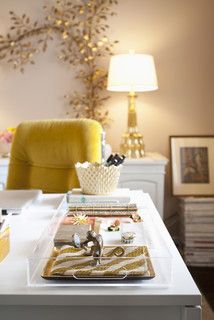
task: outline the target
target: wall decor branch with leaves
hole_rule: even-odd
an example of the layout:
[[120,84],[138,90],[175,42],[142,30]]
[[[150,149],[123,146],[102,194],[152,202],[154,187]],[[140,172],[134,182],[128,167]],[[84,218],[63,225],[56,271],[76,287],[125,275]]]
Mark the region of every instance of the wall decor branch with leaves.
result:
[[20,16],[10,10],[10,19],[11,21],[10,32],[5,35],[0,35],[0,61],[4,61],[10,65],[15,69],[19,69],[23,73],[26,64],[35,64],[35,58],[38,53],[47,51],[49,42],[56,38],[59,42],[59,50],[57,54],[57,58],[73,67],[77,67],[76,78],[82,82],[84,87],[83,93],[77,92],[73,92],[65,96],[69,105],[68,114],[72,114],[76,117],[85,117],[94,119],[98,121],[104,126],[109,125],[109,117],[108,110],[104,107],[104,103],[109,97],[106,93],[106,86],[107,72],[102,66],[102,59],[112,54],[113,46],[119,41],[110,41],[106,34],[109,27],[107,22],[109,17],[116,15],[112,10],[112,6],[117,4],[117,0],[78,0],[74,1],[64,0],[58,0],[51,6],[44,6],[44,16],[41,22],[35,21],[34,23],[25,13]]

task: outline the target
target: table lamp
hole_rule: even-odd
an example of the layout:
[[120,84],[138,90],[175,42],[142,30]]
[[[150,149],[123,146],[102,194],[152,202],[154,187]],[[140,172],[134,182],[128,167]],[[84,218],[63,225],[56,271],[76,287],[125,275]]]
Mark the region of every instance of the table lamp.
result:
[[127,131],[123,136],[121,147],[121,152],[130,158],[142,158],[145,154],[143,138],[142,134],[138,132],[137,123],[137,117],[135,105],[136,92],[152,91],[158,89],[158,86],[153,56],[145,54],[138,54],[131,52],[128,54],[119,54],[111,57],[109,68],[107,89],[110,91],[125,92],[129,92],[128,97],[129,101],[128,108],[128,127]]

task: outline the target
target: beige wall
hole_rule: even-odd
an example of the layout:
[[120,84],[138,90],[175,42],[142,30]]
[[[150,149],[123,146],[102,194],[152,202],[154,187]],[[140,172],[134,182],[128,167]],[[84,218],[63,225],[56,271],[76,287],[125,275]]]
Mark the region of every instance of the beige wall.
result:
[[[154,55],[159,82],[159,90],[154,92],[140,94],[137,100],[139,128],[144,134],[147,151],[157,151],[169,157],[169,135],[178,134],[214,134],[214,65],[213,61],[214,53],[214,0],[119,0],[117,11],[118,15],[110,21],[111,27],[111,38],[121,41],[115,49],[115,53],[126,52],[130,49]],[[73,89],[78,87],[78,83],[74,81],[73,70],[60,63],[56,59],[56,48],[53,44],[46,54],[38,56],[36,66],[27,66],[24,75],[10,70],[5,66],[0,66],[0,129],[10,125],[15,125],[25,119],[65,117],[65,106],[63,95]],[[126,130],[127,103],[126,94],[116,93],[111,93],[111,100],[107,101],[113,122],[107,133],[107,137],[114,150],[118,148],[121,134]],[[7,31],[8,21],[7,12],[12,8],[18,13],[25,12],[36,18],[41,16],[41,11],[42,4],[52,2],[45,0],[0,0],[0,33]],[[172,206],[172,199],[166,197],[171,201],[167,202],[169,207],[167,211],[173,213]]]

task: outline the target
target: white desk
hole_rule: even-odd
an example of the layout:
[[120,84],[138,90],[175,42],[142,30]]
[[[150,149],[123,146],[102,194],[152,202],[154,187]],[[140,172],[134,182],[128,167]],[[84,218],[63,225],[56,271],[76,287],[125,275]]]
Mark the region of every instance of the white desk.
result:
[[[70,319],[117,320],[115,319],[132,320],[142,319],[151,320],[200,320],[200,314],[201,296],[191,276],[182,260],[148,194],[144,194],[142,198],[145,212],[151,215],[154,221],[165,240],[173,258],[173,275],[172,286],[165,288],[119,287],[105,287],[101,286],[97,287],[28,287],[26,273],[26,255],[30,255],[33,245],[49,221],[53,211],[42,212],[34,207],[34,210],[21,216],[15,216],[11,217],[11,250],[9,256],[0,265],[0,319],[10,320],[14,319],[18,320],[37,319],[43,320],[48,319],[56,320],[61,319],[66,320]],[[44,198],[47,204],[51,201]],[[39,203],[38,209],[43,204]]]

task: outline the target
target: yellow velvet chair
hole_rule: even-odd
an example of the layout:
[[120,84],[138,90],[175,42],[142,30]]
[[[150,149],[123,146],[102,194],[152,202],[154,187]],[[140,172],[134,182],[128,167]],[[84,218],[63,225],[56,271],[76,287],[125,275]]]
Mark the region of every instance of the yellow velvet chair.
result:
[[78,187],[79,185],[74,166],[77,161],[82,162],[86,161],[93,162],[101,162],[101,141],[102,127],[97,121],[87,119],[73,120],[53,120],[31,121],[21,123],[17,128],[12,144],[8,178],[7,183],[7,189],[40,189],[47,193],[63,193],[74,187]]

